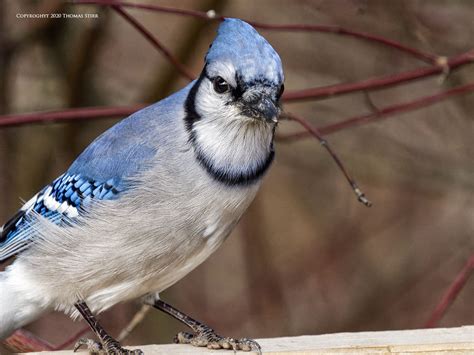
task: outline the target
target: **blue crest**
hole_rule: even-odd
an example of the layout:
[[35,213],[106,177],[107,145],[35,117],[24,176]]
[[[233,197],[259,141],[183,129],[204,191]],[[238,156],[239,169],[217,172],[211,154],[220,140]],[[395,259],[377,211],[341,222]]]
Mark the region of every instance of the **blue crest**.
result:
[[282,65],[280,57],[267,40],[260,35],[252,26],[241,20],[233,18],[226,18],[219,26],[216,37],[205,58],[207,64],[217,61],[231,64],[235,69],[238,76],[245,82],[251,82],[260,80],[270,82],[280,86],[284,79]]

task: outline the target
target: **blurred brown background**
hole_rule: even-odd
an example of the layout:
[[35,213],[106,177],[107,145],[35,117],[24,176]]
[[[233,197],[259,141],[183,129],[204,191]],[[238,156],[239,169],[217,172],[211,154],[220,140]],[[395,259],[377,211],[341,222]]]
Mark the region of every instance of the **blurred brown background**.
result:
[[[162,298],[229,336],[269,337],[349,331],[416,328],[424,324],[443,293],[474,249],[474,163],[474,102],[472,93],[382,122],[343,131],[328,137],[335,150],[375,205],[370,210],[358,203],[334,163],[314,139],[288,144],[277,143],[277,160],[252,206],[231,237],[209,260],[163,294]],[[5,114],[86,106],[121,105],[156,101],[187,84],[175,70],[138,32],[111,10],[97,6],[76,6],[60,1],[1,0],[0,5],[0,113]],[[149,3],[201,10],[215,9],[219,14],[262,22],[283,23],[330,24],[379,35],[440,55],[454,55],[472,48],[474,35],[474,1],[301,0],[297,1],[163,0]],[[62,172],[98,134],[116,122],[113,118],[99,121],[37,125],[0,130],[0,221],[4,221],[20,207],[20,198],[27,199]],[[326,34],[260,31],[282,56],[286,74],[286,90],[291,90],[359,80],[373,76],[394,73],[424,65],[419,61],[395,50],[349,37]],[[371,105],[386,106],[453,87],[474,80],[474,67],[467,65],[441,81],[436,77],[384,90],[349,95],[322,101],[287,104],[286,110],[303,115],[320,125],[371,111]],[[202,67],[204,54],[215,33],[217,24],[189,18],[137,10],[129,10],[197,75]],[[159,311],[152,311],[125,342],[129,344],[169,342],[176,332],[185,328]],[[27,328],[56,345],[84,326],[83,322],[74,322],[55,312]],[[440,325],[453,326],[474,323],[474,284],[471,279]],[[115,336],[141,305],[137,303],[117,306],[99,317],[105,326]],[[28,20],[15,18],[17,13],[44,13],[48,12],[99,13],[99,19]],[[280,133],[298,130],[295,124],[281,122]]]

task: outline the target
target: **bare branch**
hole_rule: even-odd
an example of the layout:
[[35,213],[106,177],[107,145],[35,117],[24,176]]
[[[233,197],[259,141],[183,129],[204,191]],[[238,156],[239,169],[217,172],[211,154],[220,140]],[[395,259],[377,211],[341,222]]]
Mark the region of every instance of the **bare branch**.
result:
[[326,140],[322,137],[321,133],[317,128],[312,126],[307,120],[301,117],[294,114],[288,113],[284,113],[284,117],[297,122],[305,128],[309,134],[318,139],[322,146],[327,150],[346,178],[357,197],[359,202],[363,203],[365,206],[369,207],[373,204],[365,197],[365,195],[359,188],[355,181],[348,173],[341,161],[331,148]]
[[353,83],[346,83],[314,88],[305,89],[301,90],[289,91],[282,96],[283,100],[287,102],[322,99],[363,90],[371,90],[384,88],[425,78],[431,76],[445,73],[446,70],[451,71],[464,65],[469,64],[474,62],[474,49],[448,59],[444,61],[442,66],[438,64],[428,67],[422,67],[410,71],[367,79]]
[[35,351],[51,351],[55,348],[48,342],[38,337],[32,333],[24,329],[18,329],[11,335],[6,339],[2,341],[4,345],[16,353],[30,352]]
[[[304,24],[274,24],[251,21],[246,21],[256,28],[266,30],[303,32],[312,32],[329,33],[339,35],[349,36],[364,40],[381,44],[409,54],[421,60],[431,64],[436,64],[440,57],[434,54],[422,51],[418,49],[407,46],[395,41],[383,37],[356,31],[337,26]],[[210,13],[192,10],[187,10],[157,5],[142,4],[111,0],[76,0],[76,4],[93,4],[109,6],[119,5],[120,6],[154,11],[198,18],[206,20],[213,20],[222,21],[225,16],[214,16]]]
[[92,4],[108,6],[119,6],[123,7],[140,9],[172,14],[192,17],[204,19],[209,20],[215,19],[221,21],[225,17],[221,16],[210,16],[205,12],[194,10],[182,9],[169,7],[157,5],[134,3],[124,1],[108,0],[73,0],[73,3],[78,4]]
[[[354,83],[339,84],[323,87],[284,92],[282,99],[287,102],[320,99],[362,90],[378,89],[428,77],[437,74],[444,74],[456,68],[474,61],[474,50],[449,58],[422,52],[414,48],[408,47],[391,40],[369,34],[358,32],[335,26],[296,24],[272,24],[248,21],[256,28],[271,30],[287,31],[320,32],[331,33],[351,36],[381,43],[396,49],[409,53],[433,66],[418,68],[411,71],[372,78]],[[77,0],[76,4],[94,4],[110,6],[117,11],[135,27],[165,55],[181,74],[191,81],[194,77],[187,68],[178,61],[167,48],[160,43],[148,30],[131,16],[122,10],[120,6],[142,9],[195,17],[207,20],[223,20],[224,16],[216,16],[209,13],[199,11],[178,9],[156,5],[138,4],[112,0]]]
[[472,274],[474,270],[474,252],[469,258],[454,280],[448,288],[433,312],[429,319],[425,324],[426,328],[436,327],[448,309],[453,303],[459,294],[462,289],[465,285]]
[[149,306],[145,304],[144,303],[138,312],[137,312],[131,320],[126,326],[120,333],[117,338],[117,341],[121,342],[128,337],[133,330],[141,323],[152,308],[152,307]]
[[[79,108],[55,111],[20,114],[13,114],[0,116],[0,127],[9,127],[50,122],[59,122],[77,120],[86,120],[127,116],[146,106],[146,104],[138,104],[136,105],[121,107],[101,107]],[[400,104],[394,105],[379,109],[377,112],[350,118],[343,121],[318,128],[319,133],[323,135],[331,134],[344,129],[377,121],[399,113],[419,109],[440,102],[453,96],[465,94],[474,91],[474,82],[433,95]],[[281,142],[290,142],[297,139],[306,138],[311,135],[309,132],[305,131],[286,135],[280,135],[276,138]]]
[[260,29],[284,31],[297,32],[314,32],[327,33],[339,35],[343,35],[353,37],[371,42],[375,42],[409,54],[425,62],[432,64],[436,64],[439,60],[440,57],[434,54],[422,51],[418,49],[410,47],[390,39],[362,32],[352,30],[337,26],[325,25],[297,24],[269,24],[249,21],[249,23],[255,27]]
[[191,81],[194,80],[194,75],[182,64],[179,61],[171,52],[139,22],[133,17],[126,12],[118,6],[111,6],[117,12],[133,26],[150,42],[165,56],[180,73],[182,75]]
[[[399,113],[415,110],[434,104],[455,96],[469,93],[474,91],[474,83],[470,83],[443,92],[413,100],[411,101],[378,109],[378,111],[363,115],[353,117],[340,122],[323,126],[318,128],[319,132],[323,135],[331,134],[341,130],[353,127],[370,123],[384,119]],[[284,135],[280,135],[277,137],[279,142],[289,142],[300,139],[310,137],[312,134],[306,131]]]
[[34,124],[52,122],[59,122],[77,120],[86,120],[127,116],[146,106],[145,104],[139,104],[122,107],[101,107],[79,108],[70,109],[55,111],[5,115],[0,116],[0,127],[8,127],[19,126],[27,124]]

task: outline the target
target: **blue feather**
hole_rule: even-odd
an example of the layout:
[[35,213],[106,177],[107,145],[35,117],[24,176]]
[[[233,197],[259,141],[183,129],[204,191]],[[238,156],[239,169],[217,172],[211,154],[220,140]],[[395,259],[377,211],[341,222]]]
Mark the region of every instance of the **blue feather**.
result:
[[251,26],[247,23],[241,20],[233,18],[226,18],[220,25],[218,29],[218,33],[209,50],[206,56],[206,63],[212,62],[231,63],[235,67],[236,73],[244,82],[249,83],[257,81],[264,81],[280,86],[284,79],[283,69],[280,57],[267,40],[263,37]]
[[[119,198],[122,193],[132,188],[137,175],[151,166],[151,161],[156,155],[160,143],[165,146],[176,138],[163,129],[172,120],[177,118],[172,112],[176,113],[183,109],[182,104],[194,82],[191,82],[187,87],[163,100],[139,111],[115,125],[92,142],[74,162],[66,172],[43,189],[22,207],[0,230],[0,261],[4,260],[25,250],[34,238],[34,229],[30,222],[33,215],[33,211],[59,225],[68,225],[73,221],[75,214],[80,215],[87,212],[87,205],[94,200],[114,199]],[[66,202],[67,209],[62,211],[61,205]]]
[[[31,241],[34,232],[30,224],[31,217],[36,213],[58,225],[66,223],[85,212],[89,203],[94,199],[98,200],[113,199],[117,198],[120,192],[110,179],[106,182],[102,182],[94,180],[80,174],[72,175],[67,173],[60,176],[49,185],[44,188],[31,200],[25,204],[22,208],[10,221],[6,223],[0,234],[0,260],[4,260],[18,253],[26,248]],[[98,186],[93,192],[91,186]]]

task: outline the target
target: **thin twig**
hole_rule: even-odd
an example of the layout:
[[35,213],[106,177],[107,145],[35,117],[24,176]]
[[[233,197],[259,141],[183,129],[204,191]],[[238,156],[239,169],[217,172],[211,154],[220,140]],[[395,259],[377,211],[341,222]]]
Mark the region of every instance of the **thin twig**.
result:
[[122,329],[122,330],[117,338],[117,341],[121,342],[130,335],[130,334],[143,320],[152,308],[150,306],[143,304],[139,311],[138,311],[124,329]]
[[338,157],[331,148],[326,140],[322,136],[321,132],[317,128],[312,126],[307,120],[297,115],[290,113],[284,113],[284,117],[297,122],[303,126],[308,132],[310,134],[319,140],[320,144],[327,150],[342,172],[349,183],[352,189],[356,195],[359,202],[363,203],[365,206],[369,207],[373,204],[365,197],[365,195],[360,189],[354,179],[350,176],[342,163]]
[[321,87],[289,91],[281,97],[286,102],[322,99],[363,90],[371,90],[384,88],[425,78],[431,76],[444,73],[447,70],[451,71],[464,65],[469,64],[474,62],[474,50],[470,50],[459,55],[451,57],[444,62],[444,65],[435,65],[428,67],[423,67],[412,70],[395,74],[371,78],[353,83],[348,83],[338,84]]
[[[382,120],[399,113],[416,110],[442,101],[455,96],[469,93],[474,91],[474,83],[471,83],[461,86],[432,95],[424,97],[407,102],[378,109],[378,111],[363,115],[357,116],[335,123],[320,127],[318,127],[320,134],[325,135],[331,134],[341,130]],[[277,140],[281,142],[291,142],[299,139],[311,137],[311,133],[306,131],[305,131],[283,135],[278,135]]]
[[133,8],[145,10],[149,10],[159,12],[193,17],[208,20],[215,19],[221,21],[223,18],[223,16],[210,17],[208,13],[200,11],[167,7],[159,5],[144,4],[127,2],[126,1],[104,0],[73,0],[73,3],[78,4],[92,4],[108,6],[120,6],[129,8]]
[[424,325],[426,328],[430,328],[435,327],[444,315],[449,307],[451,306],[468,280],[472,274],[474,270],[474,254],[472,254],[467,261],[454,280],[448,288],[437,305],[429,319]]
[[[329,33],[354,37],[364,40],[381,44],[409,54],[421,60],[431,64],[436,64],[440,57],[434,54],[422,51],[418,49],[407,46],[400,43],[383,37],[344,28],[338,26],[324,25],[300,24],[274,24],[251,21],[246,21],[256,28],[266,30],[304,32],[312,32]],[[214,20],[221,21],[226,17],[222,16],[212,15],[214,13],[192,10],[188,10],[162,6],[158,5],[140,4],[122,1],[106,0],[76,0],[76,4],[93,4],[111,6],[117,5],[125,7],[135,8],[185,16],[189,16],[206,20]]]
[[155,48],[161,52],[184,77],[191,81],[194,80],[194,75],[189,71],[187,67],[180,63],[178,59],[155,37],[139,22],[133,17],[125,11],[118,6],[112,6],[112,8],[122,16],[126,20],[140,32],[147,40],[153,44]]
[[339,35],[343,35],[353,37],[371,42],[375,42],[409,54],[429,64],[436,64],[441,58],[435,54],[424,52],[418,49],[410,47],[395,41],[379,36],[374,35],[367,33],[352,30],[337,26],[325,25],[299,24],[269,24],[258,22],[249,21],[250,24],[255,27],[260,29],[281,31],[298,32],[314,32],[327,33]]
[[18,114],[13,114],[0,116],[0,127],[8,127],[19,126],[29,124],[35,124],[51,122],[61,122],[75,120],[87,120],[104,118],[123,117],[131,114],[146,106],[145,104],[140,104],[138,105],[134,105],[122,107],[99,107],[77,108],[55,111]]

